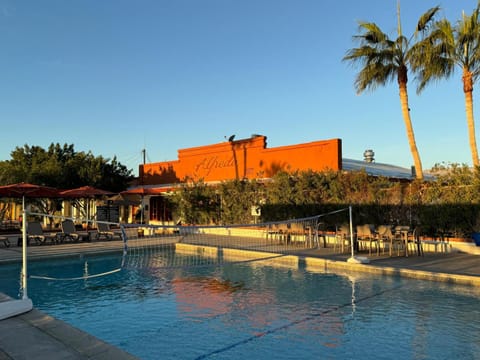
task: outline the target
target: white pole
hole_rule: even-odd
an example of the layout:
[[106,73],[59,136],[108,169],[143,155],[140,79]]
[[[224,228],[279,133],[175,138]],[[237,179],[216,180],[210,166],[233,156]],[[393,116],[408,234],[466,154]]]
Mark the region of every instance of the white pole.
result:
[[354,250],[354,239],[353,228],[352,211],[352,207],[350,204],[349,208],[350,228],[350,232],[351,252],[351,257],[346,261],[350,263],[364,264],[369,263],[368,259],[364,257],[355,257]]
[[351,257],[354,258],[354,240],[353,229],[352,212],[352,207],[353,206],[349,205],[349,216],[350,234],[351,252]]
[[33,306],[32,301],[28,298],[27,291],[27,249],[26,218],[25,199],[25,195],[22,198],[22,247],[23,245],[22,254],[22,269],[21,274],[22,280],[22,299],[0,302],[0,320],[6,319],[10,317],[25,313],[32,310]]
[[22,200],[22,287],[23,291],[22,299],[28,299],[27,290],[27,224],[26,213],[25,202],[25,198],[23,195]]

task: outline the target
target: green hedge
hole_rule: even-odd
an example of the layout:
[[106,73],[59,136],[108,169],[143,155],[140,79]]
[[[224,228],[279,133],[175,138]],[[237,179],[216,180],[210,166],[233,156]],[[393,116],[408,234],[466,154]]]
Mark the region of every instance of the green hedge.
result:
[[[480,184],[478,170],[473,171],[466,166],[450,165],[438,166],[432,170],[434,178],[428,181],[402,181],[367,175],[364,171],[352,172],[279,172],[269,181],[249,180],[240,181],[236,180],[223,182],[215,186],[208,186],[202,181],[195,182],[187,179],[182,189],[172,200],[175,206],[174,213],[177,217],[188,223],[205,223],[228,224],[251,223],[255,221],[275,221],[324,214],[352,206],[354,224],[370,223],[376,225],[384,224],[420,226],[426,234],[436,234],[440,232],[449,232],[458,237],[469,237],[472,232],[480,230]],[[323,217],[326,227],[332,228],[349,220],[346,211]],[[250,211],[253,205],[261,207],[261,218],[254,217]]]

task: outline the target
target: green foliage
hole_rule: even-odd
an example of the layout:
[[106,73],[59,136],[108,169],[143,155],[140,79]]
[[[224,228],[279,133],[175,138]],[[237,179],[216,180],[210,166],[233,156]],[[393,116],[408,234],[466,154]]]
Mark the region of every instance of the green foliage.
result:
[[195,181],[187,179],[182,184],[181,189],[175,192],[175,193],[172,197],[171,201],[174,206],[174,217],[183,224],[209,224],[216,221],[218,214],[219,205],[214,188],[205,184],[203,180]]
[[52,143],[47,150],[37,146],[24,145],[23,147],[17,147],[12,151],[10,160],[0,161],[0,181],[2,185],[21,182],[25,182],[55,187],[61,189],[68,189],[88,185],[115,192],[119,192],[125,189],[133,178],[132,171],[117,161],[116,156],[111,160],[99,156],[95,157],[91,152],[76,152],[73,145],[62,145]]
[[[423,39],[429,36],[430,25],[434,22],[434,17],[440,9],[438,6],[430,9],[419,18],[416,30],[410,38],[405,37],[402,33],[399,19],[397,39],[392,39],[378,27],[375,23],[369,22],[359,22],[359,33],[352,38],[360,45],[356,48],[350,49],[344,57],[342,61],[347,61],[355,65],[359,65],[360,69],[355,80],[355,88],[359,94],[366,90],[374,90],[380,86],[384,86],[388,83],[397,80],[406,84],[408,80],[407,73],[409,68],[416,71],[422,55],[419,44],[424,44]],[[423,37],[418,40],[419,34]]]
[[[231,180],[223,182],[216,186],[208,186],[202,182],[189,182],[174,196],[177,214],[185,222],[198,224],[203,223],[229,224],[252,223],[256,221],[276,221],[295,218],[300,218],[329,213],[353,205],[355,224],[371,223],[377,225],[383,224],[421,226],[424,232],[432,235],[441,232],[449,232],[457,236],[470,236],[471,232],[480,230],[480,169],[473,171],[465,165],[449,164],[432,168],[436,176],[434,180],[426,181],[401,182],[382,177],[374,177],[367,175],[364,171],[350,172],[315,172],[311,171],[279,172],[269,182]],[[344,212],[322,218],[325,228],[333,228],[347,220]],[[259,205],[261,209],[261,219],[256,219],[251,213],[251,205]]]
[[251,212],[251,207],[254,205],[258,205],[261,201],[263,190],[263,186],[255,181],[243,180],[245,181],[236,180],[231,181],[226,181],[221,183],[218,189],[218,195],[220,200],[221,208],[220,214],[221,218],[219,219],[221,223],[250,223],[253,219]]

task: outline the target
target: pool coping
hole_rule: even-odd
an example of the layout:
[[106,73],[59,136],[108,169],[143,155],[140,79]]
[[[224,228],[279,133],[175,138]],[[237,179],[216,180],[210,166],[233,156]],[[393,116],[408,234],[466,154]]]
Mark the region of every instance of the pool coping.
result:
[[[233,253],[238,252],[238,256],[247,258],[249,257],[256,258],[260,260],[298,267],[305,267],[308,271],[328,273],[338,270],[367,273],[388,276],[397,276],[414,279],[422,280],[435,281],[460,285],[480,287],[480,275],[475,275],[461,274],[445,272],[423,270],[404,267],[380,265],[375,265],[375,261],[366,264],[356,263],[345,261],[349,258],[345,255],[341,260],[335,259],[329,259],[324,257],[301,254],[294,255],[290,254],[272,253],[253,251],[248,255],[249,251],[243,250],[228,249],[229,253]],[[440,260],[445,259],[449,255],[441,254]],[[480,257],[478,259],[480,264]]]
[[359,271],[363,273],[368,273],[389,276],[396,276],[421,280],[435,281],[460,285],[475,286],[480,286],[480,277],[472,275],[456,274],[437,272],[415,269],[402,268],[385,266],[378,266],[371,264],[358,264],[341,261],[329,260],[309,257],[304,260],[311,270],[319,267],[324,269],[329,272],[333,272],[337,270]]
[[[51,360],[55,354],[54,358],[69,359],[85,359],[100,360],[107,359],[134,360],[138,358],[126,352],[62,321],[54,318],[34,308],[29,312],[0,321],[0,359],[24,359]],[[12,300],[7,295],[0,293],[0,302]]]

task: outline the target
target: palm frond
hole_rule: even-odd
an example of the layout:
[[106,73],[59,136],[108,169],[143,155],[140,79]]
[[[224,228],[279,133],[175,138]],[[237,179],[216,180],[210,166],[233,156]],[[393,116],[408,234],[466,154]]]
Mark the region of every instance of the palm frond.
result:
[[[457,48],[457,54],[461,66],[468,69],[472,74],[476,74],[480,72],[480,1],[471,15],[463,15],[462,19],[458,21],[455,27]],[[474,80],[478,77],[473,75]]]
[[441,7],[437,6],[430,9],[421,16],[417,24],[416,32],[418,33],[427,31],[433,19],[436,14],[440,9],[440,8]]
[[362,43],[372,45],[377,45],[389,40],[387,35],[381,31],[381,30],[375,23],[363,22],[359,22],[359,29],[360,35],[353,37],[357,39],[360,39]]
[[356,77],[354,86],[358,94],[366,90],[375,90],[378,86],[383,86],[387,83],[392,81],[395,77],[396,73],[396,68],[390,64],[384,64],[380,62],[371,62],[364,67],[363,67]]
[[404,53],[408,50],[409,45],[408,40],[405,36],[401,35],[399,36],[398,36],[394,43],[394,45],[398,50],[399,52]]
[[412,70],[415,74],[415,79],[417,83],[417,93],[422,92],[428,83],[438,81],[444,78],[448,78],[453,74],[457,60],[457,48],[455,40],[455,32],[450,22],[446,18],[438,21],[434,22],[428,34],[414,44],[409,50],[409,63]]

